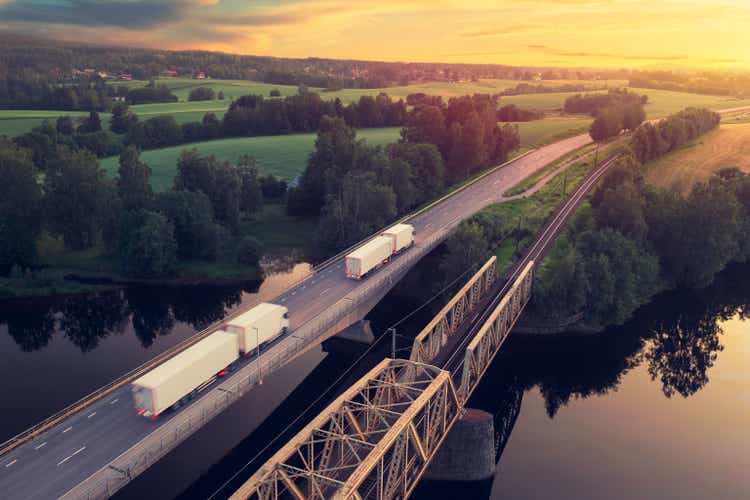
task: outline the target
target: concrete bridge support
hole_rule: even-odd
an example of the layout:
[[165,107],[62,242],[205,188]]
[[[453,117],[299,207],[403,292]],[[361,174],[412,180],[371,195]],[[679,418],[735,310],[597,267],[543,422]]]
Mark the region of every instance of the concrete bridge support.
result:
[[454,425],[426,471],[425,478],[434,481],[481,481],[489,479],[493,475],[495,467],[494,430],[494,416],[479,409],[467,408],[463,415]]

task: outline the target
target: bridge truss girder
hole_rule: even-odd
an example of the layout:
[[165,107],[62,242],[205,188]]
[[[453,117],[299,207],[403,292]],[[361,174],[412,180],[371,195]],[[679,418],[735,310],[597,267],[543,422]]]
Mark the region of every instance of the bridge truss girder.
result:
[[467,315],[476,308],[495,282],[496,276],[496,257],[492,256],[454,296],[415,338],[410,357],[412,361],[423,363],[431,363],[446,343],[449,337],[455,333],[464,321]]
[[276,454],[233,495],[232,499],[249,498],[262,500],[339,498],[344,499],[386,499],[407,497],[414,487],[460,412],[458,397],[449,374],[435,367],[405,360],[385,359],[335,401]]
[[461,381],[458,391],[462,402],[468,400],[526,306],[531,296],[533,280],[534,261],[529,261],[508,292],[494,309],[486,322],[467,347],[464,360]]

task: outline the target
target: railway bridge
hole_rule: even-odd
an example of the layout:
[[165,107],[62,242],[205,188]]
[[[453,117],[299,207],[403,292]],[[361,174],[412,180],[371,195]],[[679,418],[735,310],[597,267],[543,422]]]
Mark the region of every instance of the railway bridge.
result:
[[[326,499],[388,499],[409,497],[469,400],[530,299],[535,265],[543,256],[584,197],[614,162],[613,157],[591,173],[558,210],[521,260],[516,264],[500,287],[496,287],[495,256],[490,259],[415,338],[409,360],[385,359],[342,394],[273,456],[234,493],[231,500]],[[510,430],[504,427],[498,437],[498,448],[504,447]],[[517,416],[520,400],[509,410]]]

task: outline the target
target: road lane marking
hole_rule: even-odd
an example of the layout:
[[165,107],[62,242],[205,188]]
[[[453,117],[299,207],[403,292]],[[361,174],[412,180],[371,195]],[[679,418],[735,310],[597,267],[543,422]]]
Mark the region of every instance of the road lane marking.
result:
[[286,298],[283,298],[279,301],[281,302],[285,302],[286,300]]
[[48,442],[44,442],[34,448],[36,450],[38,450],[45,446],[47,443]]
[[296,291],[295,291],[291,293],[292,296],[296,294]]
[[119,398],[116,398],[109,403],[111,405],[116,404],[119,400]]
[[95,416],[97,413],[98,412],[94,412],[90,414],[90,416],[89,414],[87,418],[91,418]]
[[83,446],[72,454],[65,458],[59,462],[57,464],[58,467],[63,464],[69,460],[73,457],[86,449],[86,446]]
[[72,425],[71,427],[69,427],[62,431],[62,434],[66,433],[72,429]]
[[14,459],[14,460],[5,465],[6,468],[11,467],[13,465],[18,462],[18,459]]
[[324,290],[319,294],[322,295],[326,293],[331,289],[329,288],[328,288]]

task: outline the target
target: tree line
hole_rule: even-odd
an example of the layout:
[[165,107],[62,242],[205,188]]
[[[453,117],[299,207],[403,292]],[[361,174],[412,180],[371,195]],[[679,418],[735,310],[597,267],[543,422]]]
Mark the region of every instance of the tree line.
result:
[[503,122],[524,122],[544,119],[544,112],[535,110],[522,109],[513,104],[509,104],[499,108],[497,112],[497,120]]
[[261,96],[250,95],[234,100],[221,120],[212,112],[206,113],[201,121],[179,124],[173,116],[163,115],[141,120],[126,102],[117,102],[112,106],[109,124],[103,122],[98,112],[92,111],[88,117],[76,120],[68,116],[60,116],[54,124],[46,120],[31,131],[13,139],[19,146],[32,150],[34,163],[43,171],[47,157],[53,155],[58,145],[89,151],[98,157],[118,155],[126,146],[136,146],[140,151],[228,137],[287,134],[317,131],[323,115],[340,116],[352,127],[402,126],[407,120],[406,104],[402,100],[395,101],[383,93],[375,97],[365,96],[345,106],[338,100],[322,100],[318,94],[304,91],[300,94],[280,99],[265,99]]
[[506,160],[509,154],[520,146],[520,139],[517,127],[509,125],[498,127],[497,120],[497,100],[488,94],[474,94],[476,95],[451,98],[446,105],[441,99],[435,104],[415,106],[408,114],[405,126],[401,133],[401,141],[407,143],[428,143],[436,146],[445,161],[447,181],[452,183],[463,180],[487,166],[499,164]]
[[739,98],[750,96],[750,76],[739,73],[723,73],[702,71],[696,74],[667,71],[638,71],[630,76],[629,87],[656,89],[700,94],[733,96]]
[[[635,309],[648,301],[658,291],[679,287],[699,288],[710,284],[716,274],[732,261],[745,262],[750,256],[747,230],[750,225],[750,177],[734,168],[722,170],[707,182],[697,184],[685,199],[670,191],[646,185],[642,175],[643,164],[632,150],[620,159],[604,178],[591,198],[590,208],[581,208],[565,234],[539,269],[534,299],[539,311],[551,317],[563,318],[584,310],[587,321],[599,325],[619,324],[628,319]],[[705,121],[703,132],[713,127],[714,112],[688,109],[669,118],[681,116],[680,120]],[[659,154],[669,152],[665,147]]]
[[646,123],[640,126],[636,131],[630,143],[633,152],[640,162],[644,163],[671,151],[693,140],[699,136],[713,129],[719,125],[721,118],[719,114],[703,108],[688,108],[670,116],[654,124]]
[[131,104],[140,104],[176,102],[178,99],[165,84],[156,84],[153,80],[142,87],[130,87],[123,85],[111,85],[97,75],[83,75],[68,83],[52,82],[40,76],[28,76],[22,75],[9,75],[0,81],[0,106],[28,109],[48,109],[74,111],[109,111],[115,102],[125,101]]
[[180,261],[211,261],[233,257],[238,264],[256,267],[262,252],[259,241],[239,233],[240,218],[259,209],[265,191],[275,197],[281,191],[273,179],[260,178],[253,158],[244,156],[235,165],[199,155],[197,151],[184,151],[180,158],[173,188],[165,192],[153,193],[150,184],[151,169],[140,159],[137,148],[127,147],[120,153],[118,175],[115,179],[108,179],[95,156],[88,151],[57,145],[54,155],[47,159],[43,177],[34,164],[31,151],[0,137],[0,173],[5,181],[0,188],[0,275],[7,275],[15,269],[37,266],[36,244],[43,230],[60,238],[69,250],[82,250],[103,245],[107,254],[117,258],[124,273],[130,276],[150,278],[173,275]]
[[366,142],[356,140],[356,134],[343,118],[323,116],[315,147],[297,187],[289,191],[287,209],[291,215],[320,215],[316,247],[327,250],[344,248],[418,206],[438,196],[449,184],[462,181],[482,168],[500,163],[520,144],[517,128],[507,125],[498,128],[496,117],[496,101],[486,94],[450,99],[447,104],[432,105],[420,104],[409,112],[399,143],[390,145],[386,148],[369,146]]
[[399,214],[404,214],[418,205],[434,198],[445,188],[445,169],[442,157],[433,144],[405,143],[391,144],[386,148],[368,145],[365,140],[357,140],[354,130],[348,126],[343,118],[325,116],[321,121],[315,148],[299,181],[299,185],[289,190],[287,208],[290,215],[319,216],[316,249],[325,252],[346,247],[389,223]]
[[563,109],[566,113],[581,114],[589,114],[595,118],[601,110],[617,106],[621,106],[629,104],[639,104],[644,105],[648,104],[648,96],[630,92],[626,89],[610,89],[607,93],[589,94],[578,94],[566,98]]

